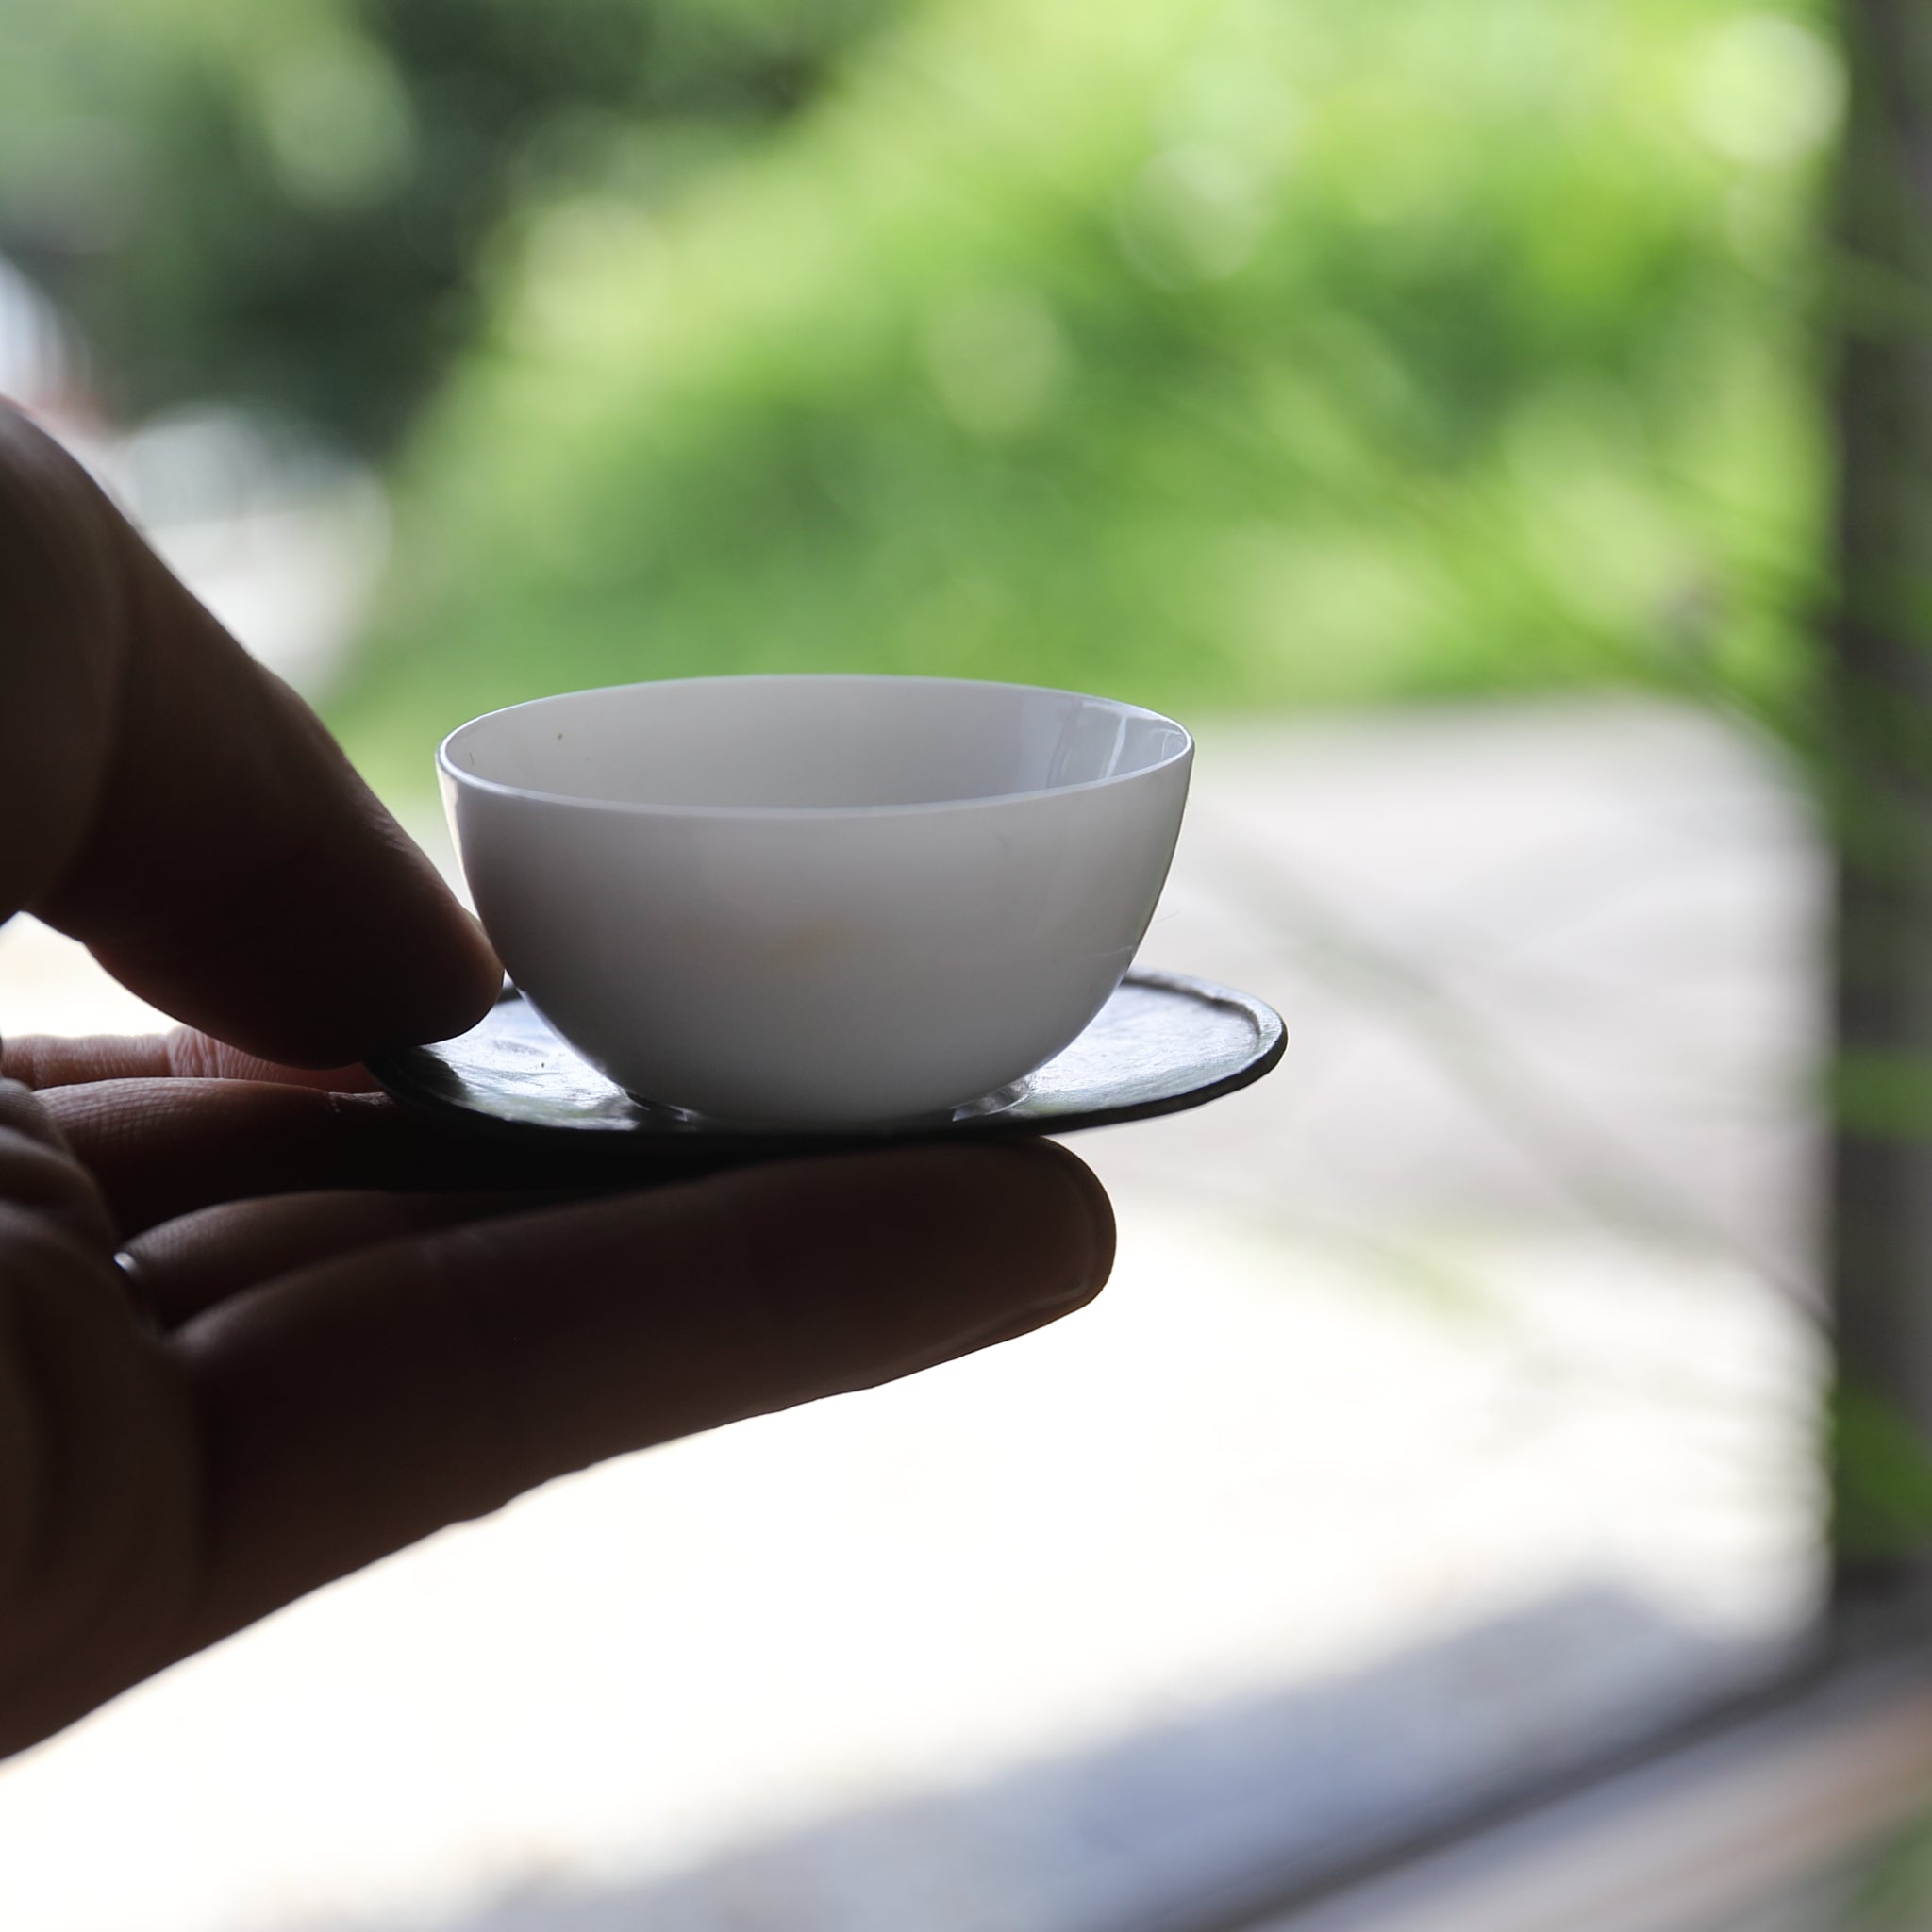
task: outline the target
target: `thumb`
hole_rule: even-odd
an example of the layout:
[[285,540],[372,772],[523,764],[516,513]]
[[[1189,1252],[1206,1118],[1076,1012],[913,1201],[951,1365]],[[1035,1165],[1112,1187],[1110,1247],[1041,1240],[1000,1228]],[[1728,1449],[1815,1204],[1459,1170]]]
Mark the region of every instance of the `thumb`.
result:
[[24,906],[87,944],[115,975],[161,1009],[268,1059],[324,1066],[458,1030],[485,1011],[501,981],[484,939],[299,698],[253,661],[169,573],[73,459],[19,416],[0,406],[0,919]]

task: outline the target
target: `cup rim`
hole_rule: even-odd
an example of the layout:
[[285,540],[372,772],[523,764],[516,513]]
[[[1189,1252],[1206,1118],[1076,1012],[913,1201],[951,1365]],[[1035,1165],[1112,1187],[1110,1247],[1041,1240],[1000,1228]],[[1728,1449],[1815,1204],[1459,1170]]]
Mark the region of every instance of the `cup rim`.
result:
[[[1070,690],[1011,681],[880,673],[756,673],[625,682],[547,694],[481,713],[451,730],[437,747],[436,769],[452,783],[504,798],[629,816],[755,821],[858,820],[964,811],[1095,791],[1155,775],[1192,758],[1195,747],[1192,734],[1168,715],[1129,702]],[[1128,771],[1069,784],[960,798],[856,806],[687,805],[604,799],[512,784],[458,768],[449,756],[452,745],[468,730],[490,720],[564,700],[647,688],[717,684],[924,684],[1018,691],[1082,700],[1165,725],[1179,734],[1179,746],[1155,762]]]

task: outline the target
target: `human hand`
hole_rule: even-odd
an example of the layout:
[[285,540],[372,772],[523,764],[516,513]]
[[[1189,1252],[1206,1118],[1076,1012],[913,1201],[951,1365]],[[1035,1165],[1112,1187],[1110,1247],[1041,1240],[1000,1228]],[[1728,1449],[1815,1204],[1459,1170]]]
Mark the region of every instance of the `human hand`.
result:
[[385,1047],[453,1032],[481,1015],[499,980],[487,944],[303,706],[222,634],[60,451],[0,408],[0,920],[24,908],[86,942],[118,978],[191,1025],[164,1039],[8,1041],[0,1080],[0,1754],[42,1739],[125,1687],[331,1578],[600,1457],[905,1374],[1035,1327],[1090,1299],[1109,1268],[1113,1229],[1104,1195],[1081,1164],[1048,1143],[906,1152],[773,1165],[584,1200],[600,1177],[458,1138],[394,1108],[347,1063]]

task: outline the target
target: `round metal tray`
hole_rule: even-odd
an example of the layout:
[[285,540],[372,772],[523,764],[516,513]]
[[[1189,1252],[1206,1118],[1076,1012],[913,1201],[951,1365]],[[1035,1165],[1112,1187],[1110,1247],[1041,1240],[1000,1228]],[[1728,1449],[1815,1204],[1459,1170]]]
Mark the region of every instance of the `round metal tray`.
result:
[[1248,995],[1185,975],[1134,971],[1074,1042],[1021,1082],[941,1116],[856,1127],[782,1129],[713,1121],[632,1097],[578,1057],[512,987],[475,1028],[450,1041],[392,1053],[369,1062],[369,1071],[388,1093],[406,1105],[490,1135],[556,1148],[561,1137],[575,1137],[604,1152],[756,1158],[940,1139],[1068,1132],[1172,1113],[1200,1106],[1256,1082],[1279,1062],[1285,1048],[1285,1024],[1270,1007]]

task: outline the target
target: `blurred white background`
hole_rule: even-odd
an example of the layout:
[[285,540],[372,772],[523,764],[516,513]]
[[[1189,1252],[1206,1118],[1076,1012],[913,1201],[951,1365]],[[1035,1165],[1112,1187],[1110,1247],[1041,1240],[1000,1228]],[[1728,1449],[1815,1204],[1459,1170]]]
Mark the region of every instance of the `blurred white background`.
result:
[[[1173,879],[1142,958],[1259,991],[1289,1017],[1290,1056],[1269,1081],[1198,1113],[1081,1138],[1120,1211],[1118,1278],[1097,1306],[1051,1331],[901,1385],[682,1444],[572,1479],[341,1584],[175,1671],[0,1772],[0,1923],[43,1932],[269,1932],[299,1927],[982,1928],[1124,1924],[1234,1873],[1309,1862],[1591,1753],[1760,1670],[1804,1625],[1819,1585],[1812,1428],[1820,1356],[1804,1299],[1816,872],[1800,807],[1774,768],[1709,721],[1644,706],[1202,731],[1198,788]],[[20,920],[0,934],[0,1011],[11,1031],[142,1024],[142,1012],[69,942]]]

